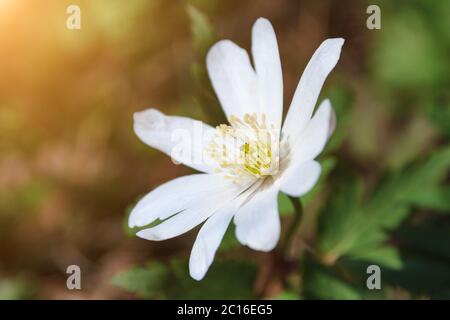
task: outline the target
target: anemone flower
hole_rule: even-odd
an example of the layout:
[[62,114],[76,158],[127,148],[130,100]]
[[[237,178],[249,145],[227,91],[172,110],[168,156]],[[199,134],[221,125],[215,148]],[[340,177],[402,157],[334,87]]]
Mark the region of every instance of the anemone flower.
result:
[[[299,197],[310,191],[320,177],[321,167],[315,159],[323,149],[335,126],[335,115],[329,100],[324,100],[313,114],[320,91],[326,78],[338,61],[344,40],[340,38],[326,39],[315,52],[301,76],[286,117],[282,125],[283,95],[282,72],[276,36],[271,24],[267,19],[259,18],[252,27],[252,52],[253,66],[246,51],[229,40],[218,41],[208,52],[206,62],[211,82],[229,122],[213,128],[207,124],[186,117],[168,116],[154,109],[148,109],[134,114],[134,131],[144,143],[171,156],[173,161],[187,165],[201,172],[177,178],[158,187],[142,198],[133,209],[129,218],[129,227],[144,227],[136,236],[149,240],[158,241],[173,238],[190,230],[203,223],[191,251],[189,267],[191,277],[199,281],[204,277],[213,260],[222,239],[232,219],[235,224],[235,234],[240,243],[253,249],[266,252],[274,249],[280,237],[280,219],[277,204],[277,196],[279,191],[293,197]],[[157,225],[147,226],[156,221],[160,221]]]

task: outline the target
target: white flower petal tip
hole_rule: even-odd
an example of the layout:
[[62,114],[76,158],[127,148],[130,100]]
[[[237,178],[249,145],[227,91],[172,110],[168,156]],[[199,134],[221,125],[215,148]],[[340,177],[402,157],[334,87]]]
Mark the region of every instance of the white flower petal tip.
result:
[[133,116],[134,122],[135,130],[157,130],[163,128],[164,124],[164,119],[163,114],[159,111],[155,109],[151,108],[152,109],[147,109],[139,112],[135,112]]
[[324,41],[314,53],[306,67],[300,79],[283,125],[282,131],[285,136],[291,137],[295,140],[300,133],[304,130],[310,120],[317,102],[320,92],[326,79],[339,60],[344,42],[344,38],[332,38]]
[[263,26],[272,28],[272,24],[271,23],[267,18],[263,17],[258,17],[253,26],[254,29],[257,26]]
[[281,64],[275,32],[271,24],[267,19],[259,18],[254,24],[252,30],[252,51],[254,66],[253,68],[247,51],[229,40],[222,40],[213,45],[209,51],[206,58],[208,73],[215,92],[227,117],[236,116],[240,118],[246,113],[265,113],[271,124],[274,124],[278,129],[281,125],[283,102],[283,88]]
[[156,234],[151,231],[152,230],[146,229],[144,230],[142,230],[136,233],[136,237],[137,235],[138,237],[146,240],[157,241],[164,240]]
[[135,206],[129,215],[128,220],[128,226],[129,228],[142,227],[152,222],[153,221],[147,221],[144,214],[139,206]]
[[[277,54],[278,52],[278,47],[276,41],[276,36],[275,31],[270,21],[263,17],[261,17],[257,19],[253,25],[252,30],[252,41],[255,42],[262,40],[261,42],[270,42],[265,44],[273,46],[275,43],[277,50]],[[275,40],[275,42],[272,41]]]
[[251,48],[255,70],[257,75],[257,84],[259,95],[259,112],[266,114],[271,123],[278,128],[281,128],[283,104],[283,84],[281,63],[276,35],[272,25],[266,18],[259,18],[253,26],[252,31],[252,48]]
[[144,223],[145,222],[137,218],[135,218],[130,215],[129,219],[128,220],[128,226],[129,228],[133,228],[138,227]]
[[209,268],[213,262],[216,252],[235,212],[237,201],[232,201],[232,203],[226,205],[207,220],[200,230],[192,249],[189,262],[189,271],[192,278],[198,281],[203,279]]
[[242,206],[235,215],[234,220],[236,227],[236,236],[240,243],[254,250],[265,252],[273,250],[276,246],[279,240],[281,230],[277,199],[278,189],[274,187],[270,187],[272,188],[256,193],[253,198]]
[[137,210],[135,206],[131,212],[128,218],[128,227],[130,228],[141,227],[145,225],[146,223],[145,219],[142,217],[142,213]]
[[303,195],[307,193],[314,187],[318,180],[321,172],[321,168],[320,164],[316,161],[310,161],[291,166],[283,173],[282,177],[276,182],[279,184],[280,191],[294,197],[298,197]]
[[185,117],[175,116],[168,116],[155,109],[148,109],[134,114],[134,130],[136,134],[143,142],[152,147],[161,151],[172,158],[172,161],[176,164],[183,164],[191,167],[199,171],[210,173],[214,170],[204,155],[202,146],[205,144],[214,129],[208,125],[199,121]]
[[198,281],[202,280],[205,276],[214,259],[215,252],[217,248],[208,247],[208,245],[205,241],[205,239],[201,238],[200,233],[192,249],[189,261],[189,271],[190,275],[193,279]]
[[227,117],[232,115],[240,117],[246,112],[257,110],[258,103],[257,84],[256,74],[251,64],[247,51],[241,48],[230,40],[221,40],[212,46],[207,55],[206,59],[208,74],[215,92]]
[[325,69],[333,69],[336,65],[340,57],[342,47],[345,41],[343,38],[331,38],[324,41],[317,50],[320,54],[320,59]]
[[157,220],[166,220],[161,225],[177,218],[178,213],[194,215],[196,210],[200,212],[200,208],[206,208],[202,211],[207,212],[218,198],[223,198],[229,194],[227,181],[220,176],[212,174],[195,174],[176,178],[159,186],[140,199],[131,212],[128,219],[128,225],[131,227],[143,227]]
[[263,241],[246,243],[240,243],[247,246],[251,249],[256,251],[265,252],[269,252],[275,249],[278,243],[279,239],[279,237],[278,236],[275,240],[271,239],[267,239],[267,241]]
[[269,252],[273,250],[274,249],[278,243],[279,237],[275,238],[271,238],[255,240],[252,239],[249,243],[246,239],[247,236],[242,235],[244,234],[239,233],[239,235],[236,235],[238,239],[241,244],[247,246],[251,249],[256,251],[265,252]]
[[208,249],[204,248],[197,248],[195,252],[194,253],[194,248],[193,248],[189,262],[189,271],[190,275],[194,280],[199,281],[203,279],[207,272],[212,262],[213,261],[208,261],[206,255],[201,251],[205,251]]

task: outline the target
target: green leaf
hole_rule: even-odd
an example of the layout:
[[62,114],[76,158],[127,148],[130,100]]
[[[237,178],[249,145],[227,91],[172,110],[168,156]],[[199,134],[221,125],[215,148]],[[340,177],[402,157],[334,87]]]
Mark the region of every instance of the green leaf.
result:
[[400,286],[407,289],[414,294],[418,296],[426,296],[432,298],[441,298],[446,299],[450,298],[450,247],[448,243],[450,232],[450,225],[448,224],[447,217],[434,215],[429,217],[426,221],[416,226],[407,226],[403,227],[394,234],[394,241],[399,244],[402,251],[402,259],[403,267],[401,271],[397,270],[385,270],[383,277],[386,282],[396,286]]
[[144,298],[152,298],[154,299],[165,298],[165,285],[170,282],[170,269],[160,263],[153,263],[145,267],[137,267],[131,270],[119,274],[113,277],[112,282],[115,285],[131,293],[135,293]]
[[447,138],[450,137],[450,95],[447,91],[443,94],[436,94],[431,97],[426,97],[422,99],[423,101],[421,105],[423,105],[426,113],[431,121],[438,126],[441,131]]
[[172,260],[169,264],[164,264],[157,262],[152,263],[145,267],[137,268],[123,272],[113,277],[112,282],[115,285],[129,292],[135,293],[142,298],[155,299],[248,299],[255,298],[253,291],[253,284],[256,278],[256,267],[251,264],[243,262],[227,261],[222,262],[215,261],[205,278],[199,282],[192,279],[189,275],[187,262],[183,260]]
[[403,263],[403,268],[400,270],[383,270],[383,281],[393,286],[403,287],[418,297],[428,297],[434,299],[450,299],[450,264],[436,259],[431,259],[424,255],[410,253],[402,257]]
[[394,237],[396,241],[400,243],[401,247],[407,250],[424,254],[429,257],[446,261],[450,264],[450,248],[449,244],[450,226],[444,219],[438,219],[434,220],[429,218],[427,223],[423,223],[416,227],[406,227],[396,232]]
[[305,297],[315,299],[333,299],[354,300],[361,299],[362,297],[358,290],[341,278],[333,271],[319,264],[308,261],[305,263],[304,282],[303,290]]
[[438,186],[434,188],[429,188],[419,193],[412,195],[409,201],[415,206],[420,208],[424,208],[434,210],[438,212],[445,213],[450,213],[450,186]]
[[398,173],[385,176],[372,193],[367,196],[365,201],[360,201],[361,186],[355,178],[348,179],[340,184],[321,213],[319,219],[319,247],[324,256],[325,261],[332,262],[344,254],[360,255],[365,252],[376,250],[383,244],[387,236],[386,231],[395,229],[405,218],[410,213],[410,208],[414,203],[410,200],[425,190],[436,188],[445,177],[450,166],[450,147],[445,147],[431,155],[428,159],[411,165]]
[[339,253],[345,252],[345,248],[351,245],[355,240],[356,234],[354,231],[356,226],[360,219],[359,202],[361,191],[361,183],[353,176],[347,178],[343,182],[338,184],[331,197],[321,212],[319,218],[318,230],[319,234],[319,246],[320,250],[328,255],[328,260],[335,260],[337,257],[331,255],[332,251]]
[[398,270],[403,267],[403,263],[399,252],[397,248],[390,246],[383,246],[370,250],[365,250],[359,254],[353,253],[351,257],[358,260],[365,261],[389,268]]

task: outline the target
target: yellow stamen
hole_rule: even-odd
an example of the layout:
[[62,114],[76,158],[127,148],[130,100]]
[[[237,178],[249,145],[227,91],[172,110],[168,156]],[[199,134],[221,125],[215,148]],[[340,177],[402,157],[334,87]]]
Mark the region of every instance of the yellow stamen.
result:
[[216,127],[216,132],[211,142],[206,149],[210,156],[218,163],[219,167],[216,172],[224,172],[226,178],[238,182],[244,180],[261,178],[275,174],[278,169],[279,155],[279,133],[272,124],[269,128],[266,123],[266,115],[262,114],[259,122],[257,113],[249,114],[248,113],[243,115],[242,119],[232,115],[229,118],[230,125],[222,124]]

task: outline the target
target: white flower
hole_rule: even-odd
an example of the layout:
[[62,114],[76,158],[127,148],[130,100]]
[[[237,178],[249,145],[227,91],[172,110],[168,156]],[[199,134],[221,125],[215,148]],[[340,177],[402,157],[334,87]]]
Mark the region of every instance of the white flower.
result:
[[[285,120],[282,127],[283,89],[282,73],[276,37],[272,26],[268,20],[260,17],[252,27],[252,47],[253,67],[246,51],[229,40],[221,40],[211,48],[207,56],[207,67],[214,89],[231,125],[220,125],[215,129],[206,124],[188,118],[165,115],[153,108],[135,114],[134,129],[139,138],[147,144],[171,156],[175,160],[203,172],[178,178],[161,185],[141,199],[132,211],[129,218],[129,227],[143,227],[158,219],[164,221],[155,226],[140,231],[136,234],[141,238],[158,241],[176,237],[203,223],[193,247],[189,261],[190,275],[197,280],[202,279],[213,261],[217,249],[230,222],[234,218],[237,239],[244,245],[256,250],[269,251],[275,247],[280,237],[280,221],[277,205],[277,195],[279,191],[297,197],[307,193],[316,183],[320,175],[321,167],[315,159],[323,149],[334,128],[335,116],[329,100],[323,101],[313,116],[313,111],[325,79],[337,63],[344,40],[340,38],[325,40],[313,55],[299,82]],[[201,131],[200,143],[189,141],[193,148],[187,152],[174,151],[179,144],[173,139],[176,130],[194,138]]]

